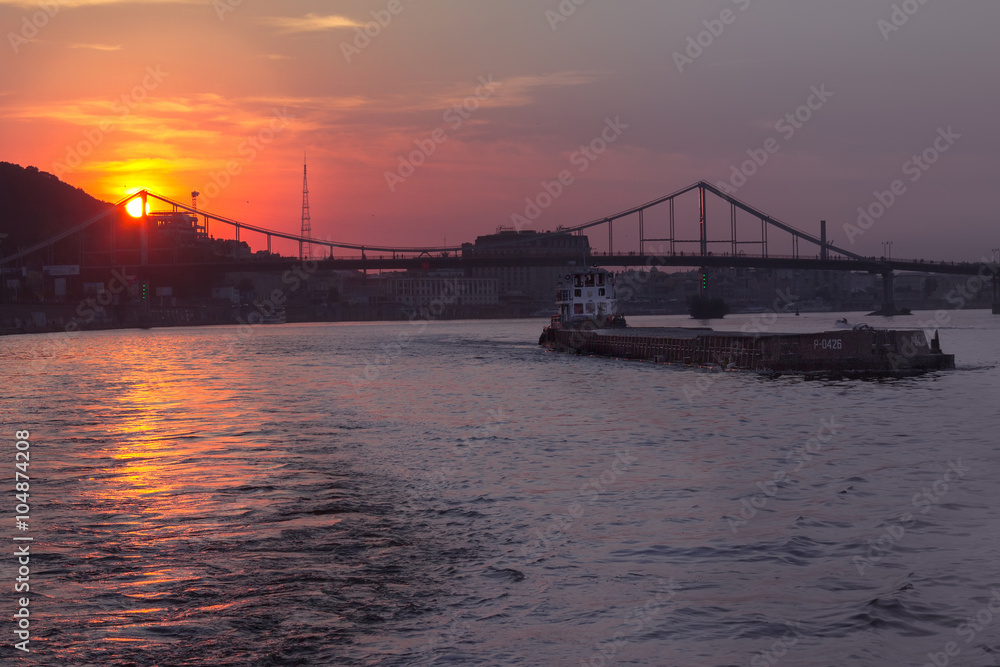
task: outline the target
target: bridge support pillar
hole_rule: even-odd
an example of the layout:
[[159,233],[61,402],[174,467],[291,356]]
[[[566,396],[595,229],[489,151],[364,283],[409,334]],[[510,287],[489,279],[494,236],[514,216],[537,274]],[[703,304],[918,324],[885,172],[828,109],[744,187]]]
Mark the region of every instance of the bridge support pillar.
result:
[[141,205],[139,221],[140,221],[140,264],[145,267],[148,263],[147,234],[148,223],[147,210],[147,195],[146,191],[142,191],[140,199]]
[[703,257],[708,255],[707,246],[708,246],[707,225],[706,194],[704,187],[698,187],[699,199],[699,215],[700,221],[699,225],[700,233],[700,252]]
[[894,299],[894,274],[892,270],[882,273],[882,285],[883,289],[882,304],[879,314],[886,316],[890,316],[896,314],[896,309]]
[[995,315],[1000,315],[1000,275],[994,273],[992,280],[993,292],[993,300],[992,313]]

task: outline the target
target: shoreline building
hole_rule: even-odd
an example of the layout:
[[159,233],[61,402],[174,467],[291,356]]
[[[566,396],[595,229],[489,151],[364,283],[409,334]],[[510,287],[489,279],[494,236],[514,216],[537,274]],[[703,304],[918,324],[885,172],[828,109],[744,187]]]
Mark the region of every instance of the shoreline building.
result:
[[401,307],[408,311],[430,311],[433,316],[475,317],[492,315],[498,303],[497,281],[493,279],[468,277],[461,271],[412,272],[385,274],[378,277],[378,291],[382,303]]
[[497,283],[499,303],[522,315],[530,315],[541,311],[554,312],[557,286],[570,268],[578,270],[587,266],[591,251],[588,236],[569,233],[542,233],[532,230],[518,231],[512,228],[499,227],[495,234],[477,237],[474,243],[462,244],[462,257],[496,261],[494,265],[475,267],[468,270],[468,275],[473,278],[494,279]]

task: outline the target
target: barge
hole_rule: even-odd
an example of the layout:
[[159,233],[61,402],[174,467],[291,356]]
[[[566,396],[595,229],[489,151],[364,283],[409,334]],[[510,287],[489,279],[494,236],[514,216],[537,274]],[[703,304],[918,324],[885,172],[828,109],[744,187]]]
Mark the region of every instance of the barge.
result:
[[618,309],[614,274],[598,268],[570,273],[559,286],[557,297],[558,312],[542,333],[539,344],[549,349],[580,354],[597,355],[673,364],[770,373],[797,373],[811,375],[884,376],[902,376],[955,367],[954,355],[942,353],[937,332],[929,341],[923,329],[878,329],[862,324],[846,329],[816,333],[722,332],[706,328],[666,327],[629,327]]

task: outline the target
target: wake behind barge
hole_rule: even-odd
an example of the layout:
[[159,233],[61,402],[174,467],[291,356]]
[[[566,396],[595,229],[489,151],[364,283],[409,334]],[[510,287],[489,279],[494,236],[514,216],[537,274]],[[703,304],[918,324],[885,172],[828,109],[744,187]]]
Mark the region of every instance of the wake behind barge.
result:
[[937,334],[929,341],[923,330],[883,330],[861,325],[852,329],[807,334],[720,332],[705,328],[657,327],[641,328],[628,327],[617,310],[614,289],[614,275],[599,268],[568,275],[560,286],[557,301],[560,311],[542,333],[539,343],[546,348],[562,351],[694,366],[713,366],[728,370],[744,370],[769,373],[829,374],[867,376],[916,374],[934,370],[955,368],[954,355],[942,353]]

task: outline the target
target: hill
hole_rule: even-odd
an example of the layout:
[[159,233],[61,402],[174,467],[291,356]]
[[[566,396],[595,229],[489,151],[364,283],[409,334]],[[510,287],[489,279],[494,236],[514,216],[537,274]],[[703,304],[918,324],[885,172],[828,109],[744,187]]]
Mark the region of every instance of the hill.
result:
[[113,205],[92,197],[82,190],[63,182],[53,175],[31,166],[25,167],[0,161],[0,233],[9,235],[0,242],[0,256],[10,255],[20,249],[49,238]]

